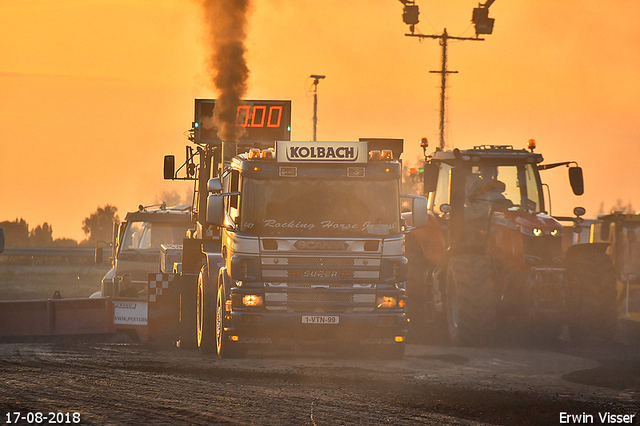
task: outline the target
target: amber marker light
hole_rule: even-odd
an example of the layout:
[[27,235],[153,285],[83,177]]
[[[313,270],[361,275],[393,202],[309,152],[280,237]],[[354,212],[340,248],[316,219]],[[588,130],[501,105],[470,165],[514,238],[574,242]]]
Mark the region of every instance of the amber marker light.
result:
[[395,342],[400,343],[404,341],[404,337],[402,336],[395,336]]
[[259,295],[248,294],[243,296],[242,301],[243,305],[247,307],[255,307],[262,306],[263,302],[263,298]]
[[536,143],[535,139],[529,139],[527,145],[528,149],[532,152],[534,151],[536,147]]

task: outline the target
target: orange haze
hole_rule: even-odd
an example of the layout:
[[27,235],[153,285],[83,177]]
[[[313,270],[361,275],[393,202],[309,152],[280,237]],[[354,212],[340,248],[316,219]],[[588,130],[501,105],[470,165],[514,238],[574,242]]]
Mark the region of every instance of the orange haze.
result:
[[[24,0],[0,2],[0,136],[1,156],[0,220],[26,219],[31,228],[48,221],[56,238],[83,239],[82,220],[98,207],[108,203],[118,206],[120,215],[160,199],[163,192],[186,194],[189,183],[162,181],[162,157],[167,154],[184,155],[185,136],[193,117],[193,98],[215,97],[206,64],[206,29],[198,3],[179,0]],[[489,12],[496,21],[494,33],[481,42],[450,42],[449,69],[460,72],[450,76],[447,144],[461,148],[484,144],[510,144],[521,148],[534,137],[547,162],[575,160],[584,168],[586,191],[582,198],[571,195],[565,168],[547,171],[542,177],[551,185],[554,214],[569,214],[574,205],[583,205],[593,218],[603,202],[606,210],[619,199],[640,209],[640,82],[640,3],[636,0],[587,1],[571,0],[496,0]],[[439,42],[405,37],[408,28],[402,21],[402,4],[396,0],[309,1],[255,0],[249,19],[247,62],[250,70],[247,99],[292,99],[293,112],[292,139],[312,139],[311,73],[327,75],[319,84],[318,140],[352,140],[362,137],[403,137],[406,145],[405,162],[414,163],[421,152],[417,141],[426,135],[434,147],[438,140],[439,77],[428,72],[440,68]],[[416,0],[421,9],[419,31],[424,34],[441,34],[445,26],[451,36],[474,36],[469,20],[478,0]]]

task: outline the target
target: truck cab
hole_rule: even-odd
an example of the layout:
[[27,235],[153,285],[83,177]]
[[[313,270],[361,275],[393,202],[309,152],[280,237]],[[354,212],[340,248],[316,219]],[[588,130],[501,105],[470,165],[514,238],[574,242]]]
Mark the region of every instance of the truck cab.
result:
[[141,293],[147,288],[148,273],[160,271],[161,245],[181,246],[186,233],[192,226],[191,207],[184,205],[170,207],[162,206],[151,209],[140,206],[137,211],[127,213],[114,236],[112,267],[102,279],[101,291],[92,296],[97,297],[118,296],[120,292],[120,281],[125,274],[130,276],[133,287]]
[[[404,234],[407,230],[400,217],[401,164],[394,156],[394,149],[372,149],[380,140],[351,142],[276,142],[276,149],[253,149],[234,158],[222,181],[216,178],[210,182],[207,221],[222,229],[222,255],[224,266],[217,268],[218,253],[212,253],[200,279],[198,335],[200,348],[210,345],[222,356],[237,356],[256,344],[268,345],[296,341],[323,341],[397,358],[402,356],[407,328],[405,282],[408,262],[404,254]],[[401,152],[402,140],[387,140],[391,146],[395,142]],[[416,222],[422,221],[417,213]]]

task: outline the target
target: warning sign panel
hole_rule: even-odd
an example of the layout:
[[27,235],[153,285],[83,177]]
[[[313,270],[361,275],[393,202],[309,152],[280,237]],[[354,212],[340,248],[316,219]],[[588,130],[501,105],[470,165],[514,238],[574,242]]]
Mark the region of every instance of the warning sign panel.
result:
[[114,301],[114,324],[147,325],[148,311],[148,307],[147,302],[129,301]]

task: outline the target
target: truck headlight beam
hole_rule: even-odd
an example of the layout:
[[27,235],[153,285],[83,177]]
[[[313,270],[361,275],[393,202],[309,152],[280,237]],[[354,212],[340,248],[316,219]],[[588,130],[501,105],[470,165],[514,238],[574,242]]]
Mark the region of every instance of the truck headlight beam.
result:
[[242,297],[242,302],[244,306],[249,307],[256,307],[263,306],[263,296],[259,295],[251,294],[247,294]]
[[377,307],[380,308],[395,308],[397,305],[397,300],[395,297],[389,296],[379,296],[377,299]]

